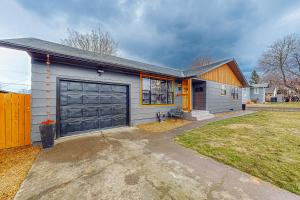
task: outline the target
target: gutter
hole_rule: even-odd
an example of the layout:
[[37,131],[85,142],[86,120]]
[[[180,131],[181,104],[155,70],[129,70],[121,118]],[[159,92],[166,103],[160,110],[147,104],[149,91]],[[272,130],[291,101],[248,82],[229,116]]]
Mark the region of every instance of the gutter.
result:
[[24,45],[18,45],[7,42],[0,40],[0,46],[7,47],[13,49],[26,51],[27,52],[38,53],[47,55],[47,54],[61,58],[69,59],[77,61],[85,62],[102,65],[112,66],[117,67],[121,69],[142,72],[152,73],[166,76],[180,78],[184,78],[184,75],[182,70],[181,70],[174,69],[179,72],[180,75],[162,73],[160,72],[156,72],[145,69],[137,69],[136,67],[132,66],[124,65],[112,62],[98,61],[90,59],[86,59],[68,55],[63,54],[36,48],[32,48]]

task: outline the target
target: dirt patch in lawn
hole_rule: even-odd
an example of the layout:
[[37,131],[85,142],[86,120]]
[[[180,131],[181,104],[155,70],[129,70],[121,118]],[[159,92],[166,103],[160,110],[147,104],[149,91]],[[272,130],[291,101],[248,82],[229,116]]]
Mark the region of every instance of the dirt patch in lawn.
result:
[[188,124],[192,122],[190,121],[178,119],[168,119],[168,120],[161,122],[155,122],[142,124],[137,126],[139,128],[149,132],[157,133],[164,132],[180,127]]
[[13,199],[21,184],[25,178],[32,165],[33,162],[40,151],[40,147],[24,146],[26,147],[20,147],[0,150],[0,199],[3,200],[9,199]]

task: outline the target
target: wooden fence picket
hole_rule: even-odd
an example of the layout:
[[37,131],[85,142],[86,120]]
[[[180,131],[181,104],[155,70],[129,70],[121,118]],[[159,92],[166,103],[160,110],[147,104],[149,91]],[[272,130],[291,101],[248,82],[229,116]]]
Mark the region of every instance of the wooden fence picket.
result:
[[0,93],[0,149],[28,145],[30,144],[31,120],[31,115],[30,111],[31,105],[30,106],[31,95],[24,94],[8,93]]

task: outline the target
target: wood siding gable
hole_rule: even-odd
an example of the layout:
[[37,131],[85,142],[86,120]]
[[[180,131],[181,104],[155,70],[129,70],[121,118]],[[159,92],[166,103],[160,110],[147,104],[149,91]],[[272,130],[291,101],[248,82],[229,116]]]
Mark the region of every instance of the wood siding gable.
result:
[[201,75],[198,77],[204,80],[216,82],[226,84],[240,87],[244,86],[231,69],[229,65],[228,64],[224,64],[224,65],[212,70]]

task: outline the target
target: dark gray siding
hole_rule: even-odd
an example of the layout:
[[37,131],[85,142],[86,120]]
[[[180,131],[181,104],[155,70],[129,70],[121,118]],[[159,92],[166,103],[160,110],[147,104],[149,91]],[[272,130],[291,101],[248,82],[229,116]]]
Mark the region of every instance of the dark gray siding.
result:
[[[140,80],[139,76],[130,75],[112,72],[105,71],[102,76],[99,76],[95,69],[89,69],[59,64],[51,64],[49,77],[47,71],[47,66],[41,62],[32,60],[32,75],[31,79],[32,83],[32,128],[31,141],[40,141],[39,131],[38,127],[40,122],[46,119],[48,112],[53,120],[56,120],[56,103],[57,87],[56,82],[58,77],[63,78],[75,79],[93,81],[129,84],[130,90],[130,115],[131,119],[130,124],[133,125],[152,121],[156,120],[156,112],[168,112],[173,106],[144,106],[140,105]],[[181,103],[180,99],[176,98],[176,103]]]
[[215,82],[207,81],[206,82],[206,110],[210,111],[212,113],[216,113],[229,111],[236,110],[241,110],[242,106],[242,90],[243,89],[239,88],[239,98],[236,100],[233,99],[231,95],[231,89],[235,87],[230,85],[225,85],[226,87],[226,94],[225,96],[221,96],[221,85],[223,85]]

